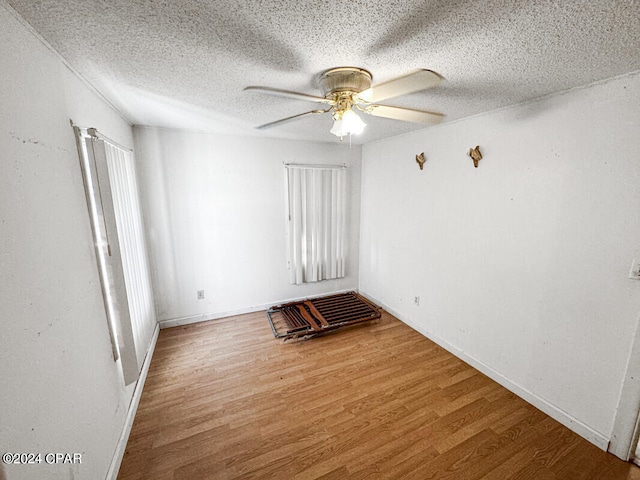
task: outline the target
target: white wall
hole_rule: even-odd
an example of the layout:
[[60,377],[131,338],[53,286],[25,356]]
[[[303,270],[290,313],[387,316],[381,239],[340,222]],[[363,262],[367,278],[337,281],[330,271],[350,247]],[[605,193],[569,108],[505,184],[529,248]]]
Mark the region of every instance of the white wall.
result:
[[118,364],[113,362],[76,145],[69,119],[80,125],[97,127],[105,134],[128,146],[133,144],[131,128],[83,83],[9,11],[4,2],[0,2],[0,190],[0,375],[0,452],[82,453],[82,465],[45,465],[44,456],[40,465],[0,465],[0,479],[105,479],[124,423],[133,387],[124,388]]
[[[632,259],[640,257],[640,78],[637,74],[552,96],[537,101],[363,146],[360,289],[419,330],[437,340],[560,419],[604,449],[609,438],[640,306],[640,282],[627,279]],[[476,170],[466,152],[479,144],[484,157]],[[423,151],[428,159],[422,172],[413,157]],[[414,305],[414,296],[420,296],[419,306]]]
[[[141,166],[140,177],[142,199],[150,244],[151,266],[159,322],[170,325],[212,318],[267,307],[286,300],[348,289],[357,289],[360,182],[360,147],[343,144],[326,144],[270,139],[238,137],[151,128],[136,128],[134,132],[136,154]],[[301,285],[289,285],[286,264],[285,181],[283,163],[346,164],[350,194],[347,270],[346,278]],[[197,290],[205,290],[205,300],[197,300]]]

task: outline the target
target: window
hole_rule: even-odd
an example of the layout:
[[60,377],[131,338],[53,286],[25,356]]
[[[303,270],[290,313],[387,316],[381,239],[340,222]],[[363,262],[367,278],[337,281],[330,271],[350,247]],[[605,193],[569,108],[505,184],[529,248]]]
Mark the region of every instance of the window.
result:
[[320,166],[285,164],[287,188],[288,256],[289,279],[291,284],[298,284],[345,277],[345,251],[344,244],[346,207],[345,188],[346,168],[341,166]]

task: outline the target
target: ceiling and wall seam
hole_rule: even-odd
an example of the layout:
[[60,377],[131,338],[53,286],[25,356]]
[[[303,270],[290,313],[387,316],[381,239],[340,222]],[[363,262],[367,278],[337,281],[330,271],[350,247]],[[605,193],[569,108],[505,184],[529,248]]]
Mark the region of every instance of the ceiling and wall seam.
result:
[[129,125],[133,126],[132,122],[97,88],[84,76],[76,69],[72,66],[70,62],[45,39],[40,33],[5,0],[0,0],[0,5],[19,22],[43,45],[54,55],[59,59],[62,64],[94,93],[111,108]]

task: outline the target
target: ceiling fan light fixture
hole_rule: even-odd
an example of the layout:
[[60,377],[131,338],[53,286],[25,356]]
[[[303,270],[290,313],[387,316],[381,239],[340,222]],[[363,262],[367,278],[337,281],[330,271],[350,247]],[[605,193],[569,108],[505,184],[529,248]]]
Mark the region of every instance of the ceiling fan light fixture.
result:
[[366,123],[352,110],[354,109],[349,109],[343,113],[342,119],[344,128],[348,133],[353,134],[360,134],[366,126]]
[[350,108],[341,112],[337,112],[334,116],[334,125],[329,132],[339,137],[343,137],[347,135],[358,134],[362,133],[367,124]]
[[343,121],[340,119],[335,119],[332,127],[330,131],[333,135],[340,137],[343,137],[345,134],[343,130]]

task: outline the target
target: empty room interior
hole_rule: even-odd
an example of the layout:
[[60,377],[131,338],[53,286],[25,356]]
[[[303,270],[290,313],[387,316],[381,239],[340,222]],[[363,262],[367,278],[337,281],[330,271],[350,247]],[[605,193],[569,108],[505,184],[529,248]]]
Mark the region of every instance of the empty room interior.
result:
[[180,1],[0,0],[0,451],[0,480],[47,479],[436,479],[639,479],[640,345],[640,2],[633,0],[589,1],[375,1],[191,0]]

